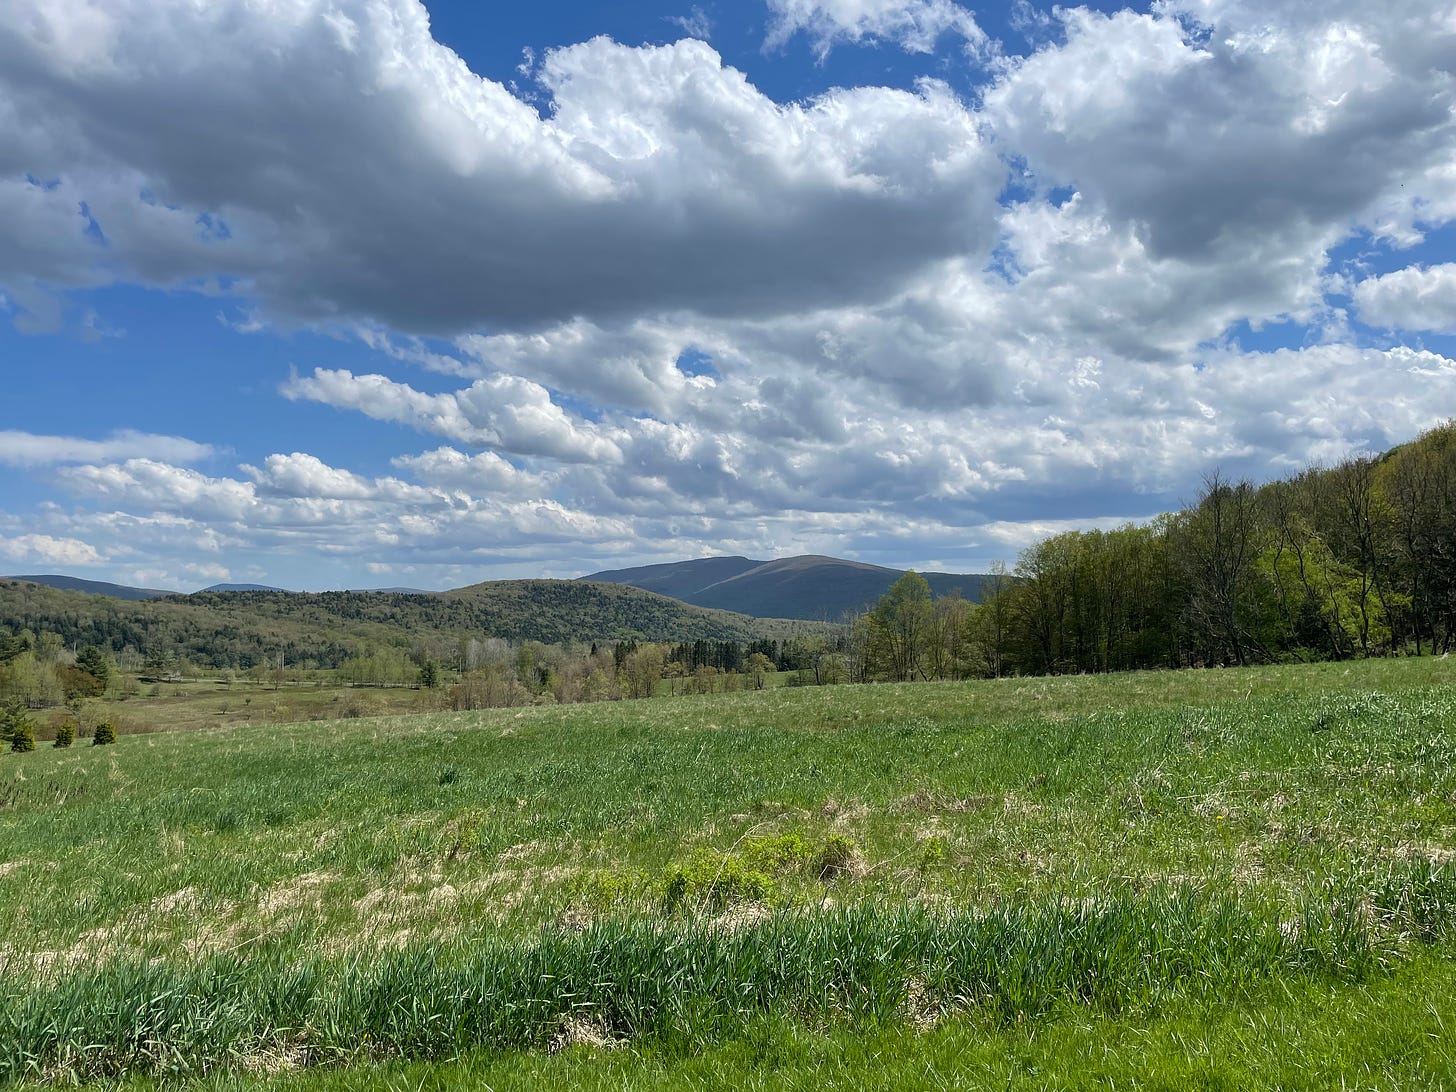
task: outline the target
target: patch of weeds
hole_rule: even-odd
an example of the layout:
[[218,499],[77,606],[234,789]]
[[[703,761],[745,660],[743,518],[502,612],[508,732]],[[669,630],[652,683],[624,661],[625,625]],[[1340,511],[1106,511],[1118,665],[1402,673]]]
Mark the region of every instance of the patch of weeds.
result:
[[442,853],[447,861],[453,861],[461,857],[469,855],[479,849],[483,843],[482,830],[484,815],[477,811],[464,811],[443,826],[438,841]]
[[767,900],[776,890],[774,878],[766,872],[749,866],[742,857],[731,854],[721,855],[705,849],[698,849],[686,863],[668,865],[664,871],[661,883],[661,897],[664,910],[675,912],[690,904],[720,908],[734,902]]
[[654,897],[656,884],[646,873],[634,870],[604,870],[591,873],[581,880],[577,889],[577,896],[595,911],[606,911],[649,898]]
[[722,853],[698,848],[687,862],[668,865],[659,883],[662,906],[670,913],[692,905],[720,909],[732,903],[751,901],[775,901],[782,893],[782,881],[806,873],[826,882],[857,871],[861,858],[857,845],[843,834],[831,834],[822,839],[810,841],[796,831],[779,834],[744,839],[733,851]]
[[784,834],[746,838],[740,844],[739,853],[744,862],[751,867],[771,873],[781,871],[788,867],[808,860],[814,851],[799,833],[789,832]]
[[931,871],[944,863],[947,856],[947,851],[944,839],[937,835],[933,835],[921,841],[918,862],[919,870],[923,873]]

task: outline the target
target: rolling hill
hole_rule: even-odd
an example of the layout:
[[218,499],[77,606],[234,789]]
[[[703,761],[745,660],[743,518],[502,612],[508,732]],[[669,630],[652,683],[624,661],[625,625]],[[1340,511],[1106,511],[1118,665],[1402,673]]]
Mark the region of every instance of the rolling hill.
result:
[[139,588],[62,575],[48,574],[44,575],[21,575],[0,577],[4,581],[25,582],[63,590],[79,592],[92,595],[100,595],[128,601],[141,601],[179,594],[175,591]]
[[332,666],[372,645],[452,647],[462,636],[551,643],[635,638],[656,641],[728,640],[746,642],[761,638],[791,636],[807,628],[800,621],[764,619],[698,607],[622,584],[540,580],[491,582],[442,593],[349,592],[295,593],[270,591],[204,592],[138,601],[58,589],[28,582],[0,582],[0,627],[60,633],[69,646],[97,645],[118,651],[130,647],[145,655],[177,655],[215,666],[247,667],[283,652],[286,661]]
[[[789,618],[838,622],[873,605],[904,572],[900,570],[818,555],[803,555],[774,561],[757,561],[740,557],[721,557],[595,573],[581,580],[625,584],[663,594],[700,607],[731,610],[758,617]],[[923,573],[936,597],[958,592],[970,601],[978,600],[984,576],[969,574]]]

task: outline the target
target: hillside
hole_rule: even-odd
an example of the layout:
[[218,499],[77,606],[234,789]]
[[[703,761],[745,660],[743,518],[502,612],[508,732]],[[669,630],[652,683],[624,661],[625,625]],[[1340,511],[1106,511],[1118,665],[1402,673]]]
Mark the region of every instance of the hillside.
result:
[[522,580],[485,583],[429,596],[402,597],[411,602],[437,602],[448,604],[453,629],[463,620],[468,627],[489,630],[501,637],[547,641],[635,636],[655,641],[714,640],[750,641],[765,636],[786,636],[804,629],[791,620],[750,617],[743,613],[692,606],[662,595],[619,584],[556,580]]
[[584,582],[604,582],[629,585],[687,602],[695,602],[693,597],[716,583],[741,575],[768,563],[743,557],[712,557],[679,562],[606,571],[582,577]]
[[[625,584],[665,594],[697,606],[736,611],[758,617],[791,618],[838,622],[873,605],[904,572],[890,568],[818,555],[800,556],[764,562],[738,557],[718,557],[597,573],[581,579]],[[969,601],[978,600],[984,576],[970,574],[923,573],[936,597],[958,592]]]
[[786,636],[802,628],[801,622],[765,620],[693,606],[623,585],[540,580],[493,582],[436,594],[373,592],[204,592],[135,602],[19,582],[0,582],[0,626],[58,633],[69,646],[97,645],[118,651],[130,647],[147,656],[177,655],[217,666],[248,667],[283,653],[286,662],[334,666],[367,644],[446,647],[466,636],[554,642],[639,638],[656,641],[741,640]]
[[0,577],[0,581],[13,581],[30,583],[67,591],[74,591],[92,595],[106,596],[127,601],[141,601],[179,594],[174,591],[140,588],[62,575],[49,574],[45,575],[21,575]]

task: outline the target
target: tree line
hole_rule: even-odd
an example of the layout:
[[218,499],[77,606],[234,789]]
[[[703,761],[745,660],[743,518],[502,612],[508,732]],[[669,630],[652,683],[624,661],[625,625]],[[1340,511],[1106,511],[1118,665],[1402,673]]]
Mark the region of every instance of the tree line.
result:
[[979,606],[948,598],[933,601],[925,582],[908,573],[853,629],[860,675],[871,680],[1097,672],[1448,652],[1456,645],[1456,423],[1449,423],[1381,456],[1357,456],[1261,486],[1211,473],[1193,504],[1144,524],[1054,535],[1025,550],[1012,572],[997,571],[984,583]]

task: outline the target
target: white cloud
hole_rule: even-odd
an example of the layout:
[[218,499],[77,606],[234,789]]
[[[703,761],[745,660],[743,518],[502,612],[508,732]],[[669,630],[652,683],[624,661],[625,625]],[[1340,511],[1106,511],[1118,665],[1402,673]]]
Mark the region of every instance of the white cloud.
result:
[[[246,479],[203,476],[192,470],[143,460],[97,466],[64,468],[61,482],[80,500],[118,506],[117,512],[53,509],[42,518],[49,525],[117,546],[110,552],[121,559],[148,550],[216,552],[226,558],[256,556],[276,563],[282,553],[324,553],[345,560],[395,556],[399,564],[410,558],[440,562],[589,540],[609,543],[629,537],[626,523],[583,510],[528,488],[539,479],[520,473],[509,488],[487,492],[478,486],[489,485],[488,457],[469,458],[445,451],[398,461],[403,469],[420,468],[422,480],[449,478],[453,468],[459,486],[475,479],[471,490],[357,475],[304,453],[270,456],[261,467],[242,467]],[[216,559],[205,564],[243,567]]]
[[[0,35],[0,232],[15,242],[0,255],[0,284],[20,277],[63,286],[127,280],[169,286],[227,274],[274,319],[378,321],[403,331],[443,333],[494,323],[517,327],[576,315],[607,316],[663,305],[730,313],[782,312],[809,302],[877,294],[940,255],[990,247],[990,216],[1004,173],[964,104],[935,84],[914,93],[882,88],[844,89],[788,106],[772,102],[700,40],[633,49],[602,38],[548,53],[538,70],[551,102],[547,118],[499,84],[479,78],[432,36],[419,0],[260,0],[13,3]],[[16,179],[57,179],[53,188]]]
[[1456,262],[1426,268],[1413,266],[1360,282],[1353,290],[1361,321],[1374,326],[1396,329],[1456,334]]
[[[1109,16],[1076,8],[1061,11],[1067,40],[1017,64],[986,97],[986,110],[1004,147],[1025,156],[1036,177],[1046,185],[1071,185],[1119,221],[1134,224],[1152,254],[1222,267],[1236,261],[1238,252],[1252,246],[1255,258],[1284,249],[1318,254],[1409,180],[1448,162],[1454,131],[1451,76],[1435,62],[1434,42],[1450,57],[1456,35],[1437,7],[1408,1],[1391,5],[1337,5],[1209,3],[1157,5],[1151,15],[1126,10]],[[1188,13],[1209,24],[1203,34],[1192,34],[1178,15]]]
[[241,468],[255,484],[260,494],[282,497],[299,498],[314,497],[335,500],[364,499],[374,494],[375,486],[358,475],[329,466],[314,456],[304,453],[294,453],[289,455],[275,454],[268,456],[262,469],[245,465]]
[[546,387],[516,376],[500,375],[481,380],[458,392],[430,395],[380,375],[356,376],[345,370],[316,369],[312,377],[294,377],[282,390],[287,398],[312,400],[336,407],[356,410],[378,420],[392,421],[467,444],[493,447],[515,454],[544,456],[565,461],[610,460],[621,458],[614,441],[588,422],[577,420],[556,405]]
[[160,459],[183,463],[198,462],[215,454],[214,447],[179,437],[148,434],[126,430],[117,431],[105,440],[91,440],[73,437],[35,434],[14,430],[0,431],[0,465],[27,466],[95,462],[136,457]]
[[821,60],[838,44],[890,42],[911,53],[933,53],[942,38],[951,34],[963,40],[971,51],[985,50],[989,41],[969,10],[950,0],[767,0],[771,16],[765,48],[779,49],[798,33],[805,33]]
[[251,485],[229,479],[210,477],[194,470],[149,459],[136,458],[117,464],[66,467],[57,471],[57,477],[68,487],[96,499],[154,511],[189,513],[204,520],[246,521],[256,506],[255,490]]
[[485,371],[526,375],[553,388],[570,391],[596,405],[666,416],[679,413],[699,396],[708,397],[717,385],[711,377],[685,374],[678,366],[679,357],[691,346],[696,328],[708,328],[687,315],[601,325],[580,319],[524,334],[469,335],[458,340],[461,350]]
[[705,41],[710,40],[713,27],[713,22],[700,5],[694,4],[687,15],[680,15],[668,17],[667,21],[678,27],[688,36]]
[[552,475],[531,473],[520,469],[490,450],[470,456],[448,446],[414,456],[401,456],[393,459],[393,465],[412,474],[418,479],[430,485],[445,489],[458,490],[478,497],[516,496],[520,497],[543,496],[556,481]]
[[41,534],[27,534],[14,537],[0,536],[0,557],[10,561],[32,564],[67,566],[88,566],[100,564],[105,560],[100,553],[88,543],[72,538],[58,538]]

